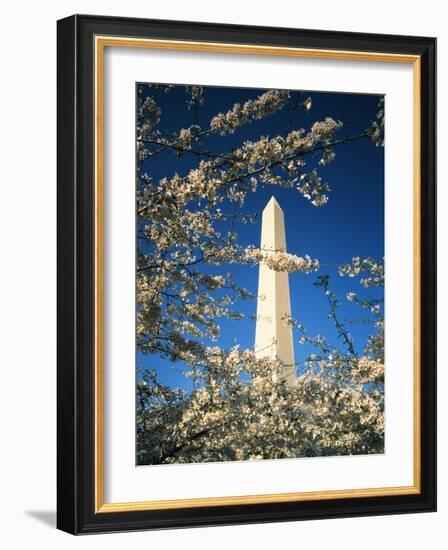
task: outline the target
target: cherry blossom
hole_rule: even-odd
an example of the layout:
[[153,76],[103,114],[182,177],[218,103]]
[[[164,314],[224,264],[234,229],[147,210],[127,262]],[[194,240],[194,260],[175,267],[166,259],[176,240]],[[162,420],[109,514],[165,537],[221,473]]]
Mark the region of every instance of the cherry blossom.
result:
[[[312,277],[321,265],[302,251],[267,250],[239,241],[240,226],[258,221],[257,213],[248,213],[243,209],[249,195],[264,187],[282,187],[313,207],[322,208],[331,200],[331,187],[320,175],[329,163],[336,162],[336,148],[355,139],[371,139],[377,146],[382,140],[384,110],[381,104],[375,121],[359,136],[342,135],[344,124],[330,117],[308,123],[314,101],[298,92],[271,89],[248,101],[222,110],[200,127],[197,116],[207,99],[202,86],[185,86],[185,109],[196,122],[179,126],[171,132],[162,132],[159,127],[164,114],[156,98],[173,92],[170,85],[147,86],[151,93],[137,97],[137,171],[136,346],[141,353],[157,356],[178,367],[194,386],[188,391],[163,385],[155,371],[140,371],[137,386],[137,464],[161,464],[231,460],[250,460],[375,453],[384,451],[384,323],[381,299],[364,298],[361,292],[384,286],[384,267],[381,260],[357,257],[339,267],[339,276],[352,278],[360,286],[347,294],[347,298],[367,316],[372,330],[365,349],[357,354],[345,322],[340,319],[336,297],[329,279],[322,275],[316,282],[329,304],[329,314],[342,346],[332,346],[322,334],[310,335],[296,318],[283,319],[294,329],[296,344],[311,346],[314,351],[300,364],[295,365],[298,376],[291,385],[275,374],[285,366],[277,360],[257,357],[253,350],[218,346],[222,320],[237,322],[244,318],[240,302],[258,298],[233,279],[232,266],[266,264],[272,270],[298,273],[298,277]],[[244,127],[288,108],[302,116],[281,134],[241,140],[230,150],[210,146],[209,139],[234,134]],[[167,173],[155,178],[151,162],[159,155],[166,155]],[[186,168],[176,167],[187,155],[191,161]]]

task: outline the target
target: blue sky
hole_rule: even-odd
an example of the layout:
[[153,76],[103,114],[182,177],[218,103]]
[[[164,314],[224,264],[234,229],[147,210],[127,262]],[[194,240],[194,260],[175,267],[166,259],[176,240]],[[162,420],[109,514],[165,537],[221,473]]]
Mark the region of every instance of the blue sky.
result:
[[[383,298],[378,289],[365,291],[354,279],[338,277],[336,265],[350,261],[353,256],[384,258],[384,149],[374,145],[366,138],[335,146],[336,159],[328,165],[319,168],[319,174],[332,188],[328,203],[321,208],[314,207],[295,190],[269,186],[249,195],[242,212],[259,214],[256,224],[243,224],[238,227],[241,242],[258,246],[260,242],[261,224],[261,212],[273,194],[284,211],[288,252],[319,259],[322,267],[318,273],[308,274],[294,273],[289,275],[292,313],[307,329],[310,335],[323,334],[332,344],[339,344],[333,324],[327,317],[328,311],[326,299],[321,290],[313,286],[317,275],[327,274],[331,276],[333,289],[338,293],[341,305],[338,313],[341,319],[365,316],[360,307],[345,300],[347,291],[354,291],[370,298]],[[374,118],[379,95],[331,93],[303,91],[303,99],[311,95],[312,107],[309,113],[297,109],[291,129],[309,128],[313,122],[329,116],[345,123],[339,136],[350,136],[362,132]],[[244,126],[233,135],[207,137],[204,147],[212,151],[229,151],[246,140],[256,140],[262,135],[272,137],[284,134],[291,120],[291,102],[285,108],[276,114]],[[204,105],[197,110],[198,122],[203,128],[207,128],[210,120],[215,114],[229,110],[236,101],[242,103],[261,94],[266,90],[212,87],[204,87]],[[186,94],[184,86],[177,86],[167,93],[162,92],[156,97],[163,112],[158,128],[162,131],[175,131],[195,123],[195,112],[185,107]],[[176,171],[183,176],[198,161],[193,155],[185,155],[177,160],[171,152],[165,152],[145,162],[145,169],[155,181],[163,177],[171,177]],[[246,319],[241,321],[221,321],[221,336],[216,344],[226,347],[237,341],[243,349],[253,347],[255,334],[255,321]],[[153,355],[144,356],[137,351],[137,363],[139,367],[158,370],[159,379],[172,386],[189,387],[189,383],[181,373],[181,366]],[[258,281],[258,268],[232,265],[219,268],[224,272],[231,271],[239,284],[256,294]],[[371,327],[360,324],[347,324],[357,350],[362,351]],[[310,348],[299,344],[297,336],[294,341],[296,362],[302,362],[310,352]],[[253,300],[239,303],[239,309],[249,315],[255,315],[257,305]],[[139,85],[141,96],[151,93],[146,85]]]

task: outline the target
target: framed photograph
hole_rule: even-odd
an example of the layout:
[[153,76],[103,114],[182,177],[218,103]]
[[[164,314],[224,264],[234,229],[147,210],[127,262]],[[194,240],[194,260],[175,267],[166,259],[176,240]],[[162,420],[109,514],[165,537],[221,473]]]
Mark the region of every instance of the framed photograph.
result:
[[435,38],[428,38],[75,15],[58,21],[58,528],[73,534],[434,511],[436,507],[435,340],[436,336],[435,177]]

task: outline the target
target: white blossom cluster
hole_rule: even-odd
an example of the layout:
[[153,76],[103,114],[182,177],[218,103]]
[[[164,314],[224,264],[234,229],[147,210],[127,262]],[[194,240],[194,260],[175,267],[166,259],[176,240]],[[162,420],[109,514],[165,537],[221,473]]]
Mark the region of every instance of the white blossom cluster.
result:
[[189,110],[193,108],[202,106],[204,104],[203,91],[202,86],[193,85],[186,87],[187,93],[189,97],[187,101],[187,106]]
[[366,357],[361,357],[361,358],[353,362],[351,368],[351,373],[354,379],[361,384],[365,384],[377,382],[384,383],[384,363],[379,360]]
[[367,130],[367,134],[375,145],[378,146],[384,147],[384,120],[385,116],[384,105],[384,96],[379,100],[378,108],[376,116],[376,120],[372,122],[370,126]]
[[161,114],[161,110],[153,98],[147,97],[141,105],[139,109],[138,116],[139,122],[137,126],[137,139],[141,138],[145,136],[159,123]]
[[[208,160],[201,160],[196,168],[190,170],[184,178],[176,174],[171,179],[164,178],[159,185],[164,194],[169,197],[176,197],[177,202],[185,203],[196,198],[207,200],[209,206],[214,206],[228,198],[233,202],[243,203],[247,193],[256,187],[257,176],[264,185],[279,185],[290,188],[295,186],[299,192],[315,206],[322,206],[327,202],[330,189],[327,183],[323,183],[315,168],[308,173],[300,173],[306,163],[300,156],[320,144],[321,140],[330,136],[330,132],[338,129],[339,125],[326,119],[322,127],[316,123],[312,126],[317,128],[317,134],[312,129],[307,135],[303,131],[293,131],[285,139],[280,136],[271,139],[263,137],[256,142],[247,141],[239,148],[234,151],[231,160],[225,156]],[[286,171],[287,178],[274,174],[274,168]],[[187,131],[183,130],[182,139],[186,139]],[[327,146],[323,152],[327,156]],[[221,191],[225,190],[226,194],[222,196]]]
[[354,257],[351,264],[344,264],[339,267],[339,274],[342,276],[355,277],[361,274],[366,273],[366,277],[361,278],[360,283],[365,287],[373,287],[384,286],[384,265],[381,263],[369,257],[364,259],[358,257]]
[[[140,464],[239,460],[383,452],[384,441],[384,396],[383,392],[384,330],[380,302],[363,300],[352,292],[346,296],[374,317],[373,330],[361,358],[330,345],[322,335],[309,336],[296,318],[285,319],[299,334],[299,341],[317,349],[305,361],[294,385],[286,386],[276,374],[284,365],[272,359],[256,357],[252,350],[226,349],[217,345],[222,320],[238,321],[244,317],[239,302],[257,298],[233,279],[232,265],[264,263],[276,271],[309,273],[320,268],[317,260],[276,250],[264,250],[241,243],[238,235],[240,224],[253,222],[257,217],[244,211],[248,195],[261,187],[277,185],[299,193],[314,206],[324,206],[328,200],[329,187],[318,174],[318,167],[333,161],[341,123],[330,118],[312,123],[309,131],[294,125],[282,134],[243,141],[231,151],[214,150],[203,143],[211,134],[214,140],[258,119],[275,114],[292,100],[289,92],[270,90],[243,105],[235,104],[224,114],[220,113],[211,119],[210,126],[202,129],[196,124],[163,134],[158,128],[163,113],[156,99],[171,87],[154,88],[154,95],[138,102],[137,117],[137,229],[136,328],[138,350],[167,359],[192,380],[193,390],[187,392],[164,386],[153,372],[146,371],[139,380],[137,422],[138,460]],[[363,287],[382,286],[385,273],[382,264],[370,258],[354,258],[352,263],[341,266],[340,274],[360,278]],[[186,107],[196,119],[204,100],[202,87],[187,87]],[[156,178],[152,165],[154,157],[169,150],[182,160],[167,163],[166,175]],[[303,111],[311,111],[312,99],[302,101]]]
[[324,141],[332,137],[336,131],[342,127],[342,122],[336,121],[330,117],[326,117],[324,121],[317,121],[312,125],[311,132],[314,137],[316,142]]
[[328,201],[328,193],[330,190],[329,184],[322,182],[322,178],[318,175],[317,170],[313,169],[310,174],[302,174],[299,179],[299,182],[297,186],[298,191],[315,206],[319,207],[325,205]]
[[264,117],[277,111],[283,107],[289,99],[290,95],[288,91],[276,90],[269,90],[254,100],[249,100],[242,105],[237,103],[226,113],[219,113],[211,120],[210,125],[211,130],[222,135],[229,133],[234,133],[237,128],[242,125]]
[[268,251],[254,247],[246,248],[245,255],[245,260],[257,263],[264,263],[271,269],[275,271],[298,272],[309,273],[312,271],[317,271],[319,268],[319,263],[318,259],[312,260],[310,256],[306,255],[302,257],[283,251]]
[[294,385],[288,386],[273,374],[283,367],[278,361],[267,358],[257,359],[252,351],[233,348],[226,352],[220,348],[209,348],[204,357],[205,365],[194,366],[189,373],[197,389],[189,396],[163,386],[149,376],[138,386],[138,396],[144,404],[138,411],[141,429],[138,433],[140,464],[160,464],[236,460],[250,460],[288,458],[307,456],[366,454],[380,451],[384,434],[384,405],[378,392],[366,393],[360,385],[381,379],[381,364],[362,359],[354,376],[358,382],[355,386],[345,375],[340,380],[324,369],[319,373],[306,373],[297,377]]
[[[189,367],[186,373],[193,380],[194,392],[188,393],[166,387],[157,381],[155,374],[148,373],[138,385],[138,464],[161,464],[237,460],[251,460],[378,453],[384,451],[384,359],[380,357],[384,349],[384,340],[381,332],[371,339],[365,355],[357,358],[331,347],[323,336],[305,337],[300,341],[316,346],[319,351],[308,356],[307,371],[297,376],[294,385],[287,385],[275,374],[284,367],[278,360],[257,357],[252,350],[241,350],[236,346],[227,351],[220,347],[205,347],[198,349],[178,336],[175,343]],[[303,327],[293,317],[284,321],[303,332]],[[195,334],[196,327],[186,324],[185,329]],[[212,284],[222,285],[223,280],[214,279]],[[203,310],[191,309],[198,316]]]

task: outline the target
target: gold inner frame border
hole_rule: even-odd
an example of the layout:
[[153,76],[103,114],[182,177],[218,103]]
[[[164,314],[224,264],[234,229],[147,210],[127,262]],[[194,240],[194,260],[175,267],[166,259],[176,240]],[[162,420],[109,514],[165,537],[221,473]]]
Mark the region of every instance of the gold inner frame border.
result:
[[[95,454],[94,477],[95,494],[94,503],[95,513],[142,511],[253,504],[309,501],[420,494],[421,490],[421,389],[420,385],[421,363],[420,307],[421,285],[421,213],[420,208],[421,178],[421,58],[417,55],[303,48],[205,42],[149,39],[107,36],[94,36],[94,59],[95,63],[94,90],[95,163],[94,184],[95,203],[94,212],[95,265],[94,286],[94,325],[95,329],[94,348],[94,393],[95,399],[94,444]],[[413,332],[414,336],[413,365],[413,485],[375,488],[283,493],[222,497],[111,503],[104,503],[104,54],[107,47],[158,49],[215,53],[228,53],[295,57],[319,59],[413,64],[413,243],[414,254],[413,277]]]

